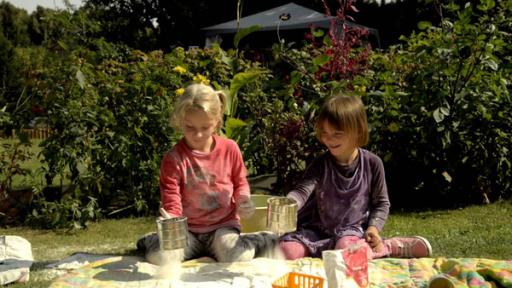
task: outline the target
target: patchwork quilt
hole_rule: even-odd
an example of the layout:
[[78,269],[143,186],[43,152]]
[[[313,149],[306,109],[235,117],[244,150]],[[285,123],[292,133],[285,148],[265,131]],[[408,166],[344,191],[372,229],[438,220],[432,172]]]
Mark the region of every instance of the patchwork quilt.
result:
[[[249,262],[227,263],[218,263],[206,258],[185,262],[177,269],[170,269],[166,272],[169,277],[161,277],[161,268],[146,262],[143,258],[134,256],[115,256],[96,261],[77,269],[72,270],[56,279],[52,284],[50,288],[73,287],[121,287],[125,288],[134,287],[235,287],[239,288],[250,287],[271,287],[272,282],[288,272],[294,271],[317,276],[325,277],[322,259],[306,258],[294,261],[282,261],[263,258],[258,258]],[[386,288],[403,287],[422,287],[437,288],[452,287],[456,288],[507,287],[512,287],[512,260],[497,260],[474,258],[437,258],[403,259],[388,258],[369,261],[369,275],[370,287]],[[326,279],[324,287],[328,287]]]
[[435,288],[450,287],[459,288],[508,287],[512,287],[512,260],[497,260],[473,258],[431,258],[409,259],[397,259],[389,258],[370,261],[369,266],[370,279],[371,287],[428,287]]

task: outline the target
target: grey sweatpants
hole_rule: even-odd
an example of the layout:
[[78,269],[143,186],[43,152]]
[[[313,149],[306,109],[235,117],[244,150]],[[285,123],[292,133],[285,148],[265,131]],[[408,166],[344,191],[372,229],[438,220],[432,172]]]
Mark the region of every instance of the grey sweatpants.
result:
[[219,262],[249,261],[256,257],[280,258],[283,256],[279,253],[278,242],[278,235],[268,232],[261,232],[242,234],[236,228],[221,228],[212,232],[199,234],[188,231],[188,246],[183,249],[164,251],[160,250],[159,243],[159,239],[157,233],[151,233],[144,236],[138,240],[137,245],[138,249],[145,251],[146,260],[152,264],[161,265],[168,263],[169,259],[180,260],[180,261],[193,259],[205,256],[213,257]]

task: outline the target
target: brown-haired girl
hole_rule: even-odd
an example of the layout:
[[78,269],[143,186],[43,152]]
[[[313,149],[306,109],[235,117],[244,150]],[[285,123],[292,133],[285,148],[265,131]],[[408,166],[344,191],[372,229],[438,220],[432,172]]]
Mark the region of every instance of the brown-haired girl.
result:
[[354,245],[368,245],[368,259],[384,257],[431,257],[432,250],[428,241],[421,237],[396,237],[384,240],[380,237],[380,233],[388,216],[390,205],[385,178],[383,162],[378,156],[362,148],[368,141],[368,124],[364,105],[359,97],[353,96],[337,95],[327,99],[321,109],[316,125],[316,135],[320,142],[326,146],[327,151],[313,161],[306,171],[304,177],[293,190],[286,195],[297,202],[299,207],[297,231],[281,236],[280,245],[286,258],[291,260],[303,257],[321,257],[323,250],[344,249]]

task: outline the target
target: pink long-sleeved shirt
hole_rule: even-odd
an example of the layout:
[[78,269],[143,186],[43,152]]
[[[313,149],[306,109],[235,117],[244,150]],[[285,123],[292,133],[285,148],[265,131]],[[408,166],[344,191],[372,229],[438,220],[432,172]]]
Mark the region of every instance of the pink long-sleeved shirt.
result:
[[236,212],[236,204],[240,196],[250,197],[250,189],[246,178],[247,173],[239,147],[233,140],[214,135],[215,148],[209,153],[194,152],[187,146],[184,139],[180,140],[171,150],[164,155],[160,170],[160,189],[162,206],[170,214],[174,216],[187,216],[189,230],[196,233],[207,233],[222,227],[235,227],[240,230],[240,222]]

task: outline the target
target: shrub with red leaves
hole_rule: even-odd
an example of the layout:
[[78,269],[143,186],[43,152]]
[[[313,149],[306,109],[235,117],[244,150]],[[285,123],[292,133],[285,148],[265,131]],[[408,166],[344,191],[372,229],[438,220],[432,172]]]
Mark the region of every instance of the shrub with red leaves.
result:
[[[324,55],[329,56],[329,61],[320,67],[320,69],[315,73],[315,77],[322,81],[330,81],[349,80],[367,69],[367,60],[371,48],[369,44],[364,44],[363,40],[368,36],[368,30],[360,27],[348,24],[346,20],[354,21],[354,19],[345,13],[358,12],[357,8],[352,4],[352,0],[339,0],[339,7],[336,11],[335,16],[331,21],[330,27],[327,36],[330,41],[330,46],[324,45]],[[325,0],[322,0],[326,15],[332,16],[331,11]],[[319,43],[325,43],[325,40]]]

